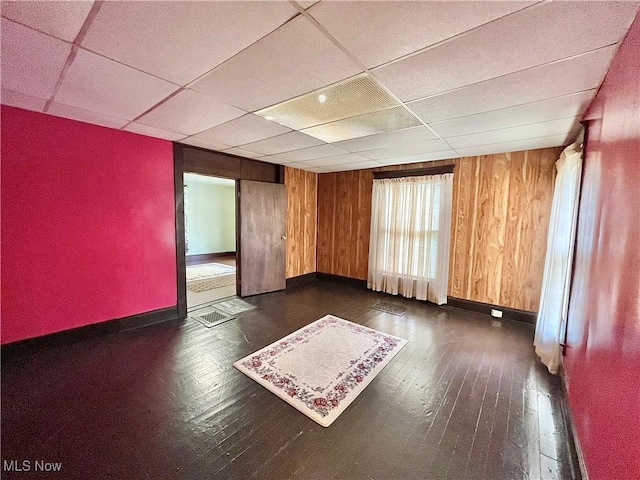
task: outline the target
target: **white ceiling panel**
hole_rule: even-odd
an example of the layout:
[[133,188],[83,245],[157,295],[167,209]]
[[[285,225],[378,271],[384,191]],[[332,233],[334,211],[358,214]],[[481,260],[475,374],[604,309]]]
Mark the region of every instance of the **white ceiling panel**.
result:
[[579,56],[482,82],[447,93],[410,103],[407,106],[426,123],[436,122],[489,111],[583,91],[598,87],[616,50],[615,45]]
[[333,145],[340,147],[352,152],[356,152],[388,147],[403,146],[408,144],[417,143],[433,140],[438,138],[430,129],[424,126],[418,126],[401,130],[373,135],[366,136],[334,143]]
[[232,147],[234,148],[230,148],[222,150],[224,153],[227,153],[253,159],[263,157],[263,155],[258,153],[253,152],[243,149],[236,147]]
[[241,145],[290,132],[291,129],[253,114],[248,114],[231,121],[204,131],[196,135],[196,137],[217,142],[223,142],[232,146]]
[[434,140],[410,145],[389,147],[380,149],[359,152],[359,154],[370,159],[376,160],[395,157],[437,152],[448,150],[451,148],[444,140],[437,139],[439,140]]
[[229,148],[228,145],[221,144],[200,139],[193,137],[190,137],[180,140],[180,143],[187,145],[203,148],[216,151],[221,151]]
[[22,108],[28,110],[42,112],[46,104],[46,100],[2,89],[1,92],[1,96],[0,100],[2,104],[14,107]]
[[317,139],[296,131],[293,131],[282,135],[243,145],[242,148],[247,150],[266,155],[278,154],[284,152],[310,147],[322,144],[323,142]]
[[335,165],[339,165],[355,163],[368,162],[371,160],[365,157],[355,154],[348,153],[350,154],[335,156],[316,159],[303,162],[300,162],[301,164],[310,166],[319,167],[326,167]]
[[384,1],[369,2],[363,1],[331,1],[319,3],[308,11],[345,47],[369,68],[379,65],[408,54],[523,8],[535,2],[495,1],[472,2],[466,1],[402,1],[398,2]]
[[402,156],[391,158],[377,160],[382,165],[395,165],[431,161],[461,157],[455,150],[447,150],[441,152],[418,154],[414,155]]
[[80,49],[69,69],[55,98],[56,102],[109,116],[131,120],[141,114],[177,89],[175,85],[147,74],[92,53]]
[[178,133],[165,130],[134,122],[126,126],[124,130],[148,136],[158,138],[164,139],[172,141],[177,141],[185,138],[185,135]]
[[[246,112],[189,89],[185,89],[140,118],[137,122],[159,128],[189,135],[193,135],[215,126],[244,115]],[[215,140],[203,139],[211,142]],[[217,143],[224,143],[219,141]]]
[[46,113],[57,116],[80,121],[82,122],[113,128],[121,128],[127,123],[127,119],[122,119],[71,106],[53,102]]
[[541,122],[563,118],[580,116],[586,110],[595,94],[596,89],[587,91],[516,106],[440,122],[429,124],[432,129],[442,137],[448,137],[456,135],[464,135]]
[[50,99],[57,81],[71,51],[71,46],[51,37],[10,21],[1,19],[1,84],[3,89],[46,100]]
[[393,92],[405,101],[421,98],[572,56],[618,42],[625,34],[634,17],[630,9],[612,2],[552,2],[537,5],[491,23],[436,47],[377,69],[372,73]]
[[324,167],[328,172],[346,171],[355,170],[365,169],[379,167],[382,165],[375,161],[366,161],[364,162],[358,162],[341,165],[336,165]]
[[276,155],[281,159],[286,161],[299,162],[320,158],[346,154],[350,152],[348,151],[330,144],[325,144],[303,149],[283,153]]
[[292,20],[217,67],[192,85],[194,89],[212,95],[227,103],[249,111],[254,111],[311,91],[354,75],[361,72],[361,68],[355,63],[325,36],[304,16],[298,16]]
[[460,156],[470,156],[487,155],[499,153],[513,152],[560,146],[565,146],[574,139],[577,132],[572,135],[558,135],[518,141],[495,144],[456,149]]
[[2,16],[45,33],[69,42],[74,42],[93,4],[93,1],[52,1],[48,1],[2,1],[1,6]]
[[565,134],[575,131],[579,128],[579,118],[564,118],[550,121],[484,132],[447,138],[446,140],[454,149],[523,140],[534,138]]
[[208,1],[178,2],[104,2],[83,43],[89,49],[181,85],[187,84],[247,47],[285,22],[297,12],[289,2],[277,1],[256,3],[240,1],[234,2]]

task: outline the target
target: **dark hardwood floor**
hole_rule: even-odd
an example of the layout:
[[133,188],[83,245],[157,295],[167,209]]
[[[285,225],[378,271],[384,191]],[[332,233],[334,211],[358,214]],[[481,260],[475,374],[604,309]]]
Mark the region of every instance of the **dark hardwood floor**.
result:
[[[475,478],[479,479],[572,478],[571,462],[561,410],[562,392],[558,380],[537,363],[532,347],[533,327],[510,322],[492,322],[490,317],[366,291],[324,280],[286,291],[249,298],[258,308],[240,315],[238,319],[208,330],[194,320],[172,325],[165,324],[88,341],[5,362],[2,366],[2,461],[31,460],[31,472],[2,472],[2,478],[155,479],[161,478],[352,479]],[[329,313],[405,338],[410,342],[328,429],[320,426],[232,367],[232,362]],[[368,308],[380,299],[408,307],[406,316],[398,317]],[[34,471],[34,460],[63,463],[57,474]]]

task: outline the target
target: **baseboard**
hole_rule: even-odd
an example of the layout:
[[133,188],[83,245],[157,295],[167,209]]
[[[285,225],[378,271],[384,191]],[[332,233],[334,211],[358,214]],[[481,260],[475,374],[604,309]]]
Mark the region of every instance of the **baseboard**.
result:
[[571,459],[571,466],[574,480],[589,480],[583,453],[580,444],[572,414],[569,405],[569,397],[566,377],[563,370],[560,374],[563,396],[561,404],[565,430],[565,438],[567,438],[569,452]]
[[515,309],[507,307],[479,302],[452,297],[447,297],[447,306],[467,310],[490,315],[493,308],[503,312],[502,318],[517,321],[531,325],[535,325],[536,321],[537,313],[528,311]]
[[289,278],[286,279],[286,288],[290,288],[310,283],[316,281],[316,271],[311,273],[305,274]]
[[344,284],[358,288],[367,289],[367,281],[365,280],[358,279],[325,273],[317,272],[315,277],[320,280],[327,280],[336,282]]
[[218,259],[227,258],[236,258],[236,251],[228,251],[230,252],[206,253],[202,254],[186,255],[185,257],[186,261],[186,265],[190,265],[208,262],[214,261]]
[[88,325],[29,339],[14,342],[2,345],[0,349],[2,362],[35,354],[45,351],[120,332],[135,329],[178,319],[177,307],[173,306],[148,312]]

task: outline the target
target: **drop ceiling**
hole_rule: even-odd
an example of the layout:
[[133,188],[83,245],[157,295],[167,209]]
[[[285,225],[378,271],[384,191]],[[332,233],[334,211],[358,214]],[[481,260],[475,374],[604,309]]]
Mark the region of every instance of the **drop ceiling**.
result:
[[638,2],[614,1],[474,1],[323,1],[178,2],[2,1],[2,103],[44,113],[317,172],[327,172],[565,145],[576,136],[580,120],[604,77],[612,59],[638,11]]

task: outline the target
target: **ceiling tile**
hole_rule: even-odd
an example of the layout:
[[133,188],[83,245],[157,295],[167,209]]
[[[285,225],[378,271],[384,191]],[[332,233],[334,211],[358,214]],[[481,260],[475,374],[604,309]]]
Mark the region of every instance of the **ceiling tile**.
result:
[[349,153],[348,151],[329,144],[312,147],[278,154],[278,158],[288,161],[300,162],[320,158],[345,154]]
[[234,146],[249,143],[290,132],[291,129],[253,114],[248,114],[231,121],[204,131],[196,135],[197,138],[219,142]]
[[328,166],[324,169],[330,172],[344,171],[365,169],[379,167],[382,165],[378,162],[372,161],[366,161],[364,162],[358,162],[341,165]]
[[128,122],[126,119],[122,119],[98,113],[67,105],[53,102],[46,113],[57,116],[80,121],[87,123],[113,128],[121,128]]
[[385,132],[399,130],[420,125],[421,123],[412,112],[408,110],[403,106],[399,106],[376,112],[368,113],[302,130],[305,133],[312,136],[329,143]]
[[318,145],[324,142],[299,132],[294,131],[276,137],[272,137],[264,140],[243,145],[242,148],[251,151],[268,155],[291,151]]
[[499,143],[503,143],[553,135],[567,134],[579,128],[579,118],[574,117],[514,127],[478,133],[447,138],[446,140],[454,149]]
[[55,102],[80,108],[109,116],[131,120],[139,115],[157,103],[177,89],[175,85],[100,56],[80,49],[69,69],[55,98]]
[[430,129],[424,126],[419,126],[401,130],[356,138],[334,143],[333,145],[343,148],[349,151],[356,152],[387,147],[399,146],[433,140],[438,138]]
[[278,1],[268,2],[222,2],[218,1],[180,2],[104,2],[83,43],[84,47],[181,85],[187,84],[247,47],[285,22],[297,13],[295,8],[287,2]]
[[2,16],[69,42],[74,41],[93,5],[93,1],[50,1],[3,1],[1,5]]
[[[189,135],[194,135],[207,129],[244,115],[246,112],[218,101],[212,98],[189,89],[185,89],[140,118],[137,122],[159,128]],[[212,139],[203,139],[210,141]],[[224,143],[218,141],[215,143]]]
[[42,99],[48,100],[51,96],[71,50],[71,46],[51,37],[2,18],[1,23],[1,84],[3,89]]
[[396,146],[373,150],[359,152],[360,155],[374,160],[412,155],[450,150],[452,148],[443,140],[440,139],[414,144],[402,146]]
[[192,85],[193,89],[212,95],[227,103],[249,111],[254,111],[286,100],[354,75],[361,72],[361,68],[348,57],[313,25],[308,19],[300,15],[217,67]]
[[349,154],[327,157],[301,162],[300,163],[304,165],[312,166],[317,167],[325,167],[335,165],[339,165],[351,163],[367,162],[371,160],[356,154]]
[[440,152],[411,155],[378,160],[378,163],[385,166],[431,161],[461,157],[455,150],[447,150]]
[[579,116],[585,112],[595,94],[596,89],[587,91],[497,110],[429,124],[432,129],[442,137],[450,137],[460,135],[465,135],[515,126],[531,124],[563,118]]
[[227,153],[253,159],[263,157],[263,155],[236,147],[232,148],[221,150],[225,153]]
[[361,74],[314,91],[256,112],[260,116],[287,126],[297,130],[388,108],[401,104],[384,89],[370,76],[366,74]]
[[565,58],[615,43],[623,38],[634,17],[629,9],[611,2],[551,2],[537,5],[491,23],[436,47],[374,70],[374,75],[393,92],[405,101],[421,98]]
[[307,9],[318,2],[320,0],[299,0],[295,2],[300,5],[303,9]]
[[577,133],[577,132],[572,135],[568,135],[564,134],[525,140],[502,143],[464,148],[456,149],[460,156],[469,156],[488,155],[497,153],[512,152],[545,148],[567,145]]
[[131,123],[125,127],[124,130],[148,136],[158,138],[164,139],[172,141],[177,141],[185,138],[184,134],[173,132],[146,125],[139,123]]
[[[308,11],[345,47],[369,68],[373,67],[413,52],[523,8],[535,2],[495,1],[472,2],[458,1],[437,2],[417,1],[392,2],[388,1],[371,2],[355,1],[319,2]],[[357,24],[354,29],[354,18]]]
[[46,104],[46,100],[2,89],[0,100],[2,104],[34,111],[42,112]]
[[407,104],[410,109],[426,123],[451,119],[560,96],[596,88],[604,76],[616,50],[616,46],[611,46],[576,57],[489,80],[454,91]]
[[200,139],[193,137],[187,137],[189,138],[181,139],[179,143],[192,146],[203,148],[216,151],[221,151],[229,148],[228,145],[221,144]]

